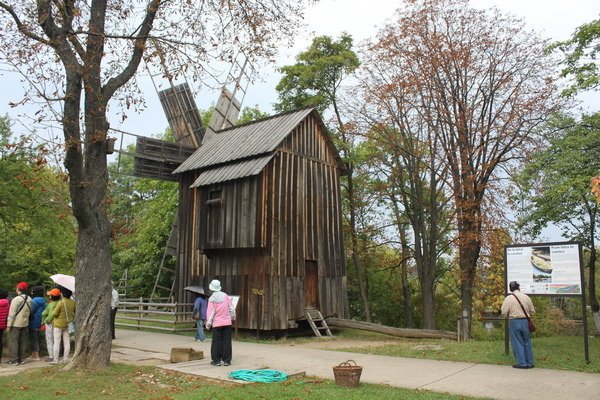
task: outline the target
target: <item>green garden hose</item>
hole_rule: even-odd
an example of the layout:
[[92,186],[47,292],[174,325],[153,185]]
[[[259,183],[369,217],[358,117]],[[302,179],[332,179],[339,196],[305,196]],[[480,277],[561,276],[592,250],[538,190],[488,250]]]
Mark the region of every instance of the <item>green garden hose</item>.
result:
[[241,369],[239,370],[235,370],[228,374],[229,378],[251,382],[255,382],[268,383],[277,382],[286,380],[288,375],[281,371],[273,370],[269,369],[251,370],[247,370]]

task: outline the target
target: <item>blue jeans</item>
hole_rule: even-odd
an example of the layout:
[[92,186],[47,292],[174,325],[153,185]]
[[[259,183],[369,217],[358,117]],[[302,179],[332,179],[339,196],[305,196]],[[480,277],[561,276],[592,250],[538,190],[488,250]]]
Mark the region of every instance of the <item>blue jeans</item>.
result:
[[528,322],[526,318],[521,318],[517,319],[509,319],[509,335],[511,344],[516,361],[516,365],[523,366],[533,366],[534,364],[533,354],[531,341],[531,337],[528,326]]
[[206,339],[204,331],[204,322],[206,322],[202,319],[200,319],[196,321],[196,327],[197,327],[195,335],[195,339],[198,340],[204,341]]

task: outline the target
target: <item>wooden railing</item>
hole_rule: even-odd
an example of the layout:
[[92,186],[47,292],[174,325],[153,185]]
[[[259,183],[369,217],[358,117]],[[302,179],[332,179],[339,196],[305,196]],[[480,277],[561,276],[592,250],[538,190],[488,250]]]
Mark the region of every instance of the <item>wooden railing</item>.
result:
[[172,332],[174,333],[194,331],[196,321],[192,318],[193,310],[193,303],[183,303],[151,302],[146,298],[139,298],[137,299],[126,299],[120,300],[115,325],[119,327]]

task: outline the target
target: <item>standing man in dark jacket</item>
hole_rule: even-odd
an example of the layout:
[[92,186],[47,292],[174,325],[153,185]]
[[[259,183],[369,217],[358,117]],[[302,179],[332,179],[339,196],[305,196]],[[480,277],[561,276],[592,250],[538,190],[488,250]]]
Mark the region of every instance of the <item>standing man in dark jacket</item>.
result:
[[204,331],[204,324],[206,320],[206,315],[207,307],[208,303],[204,293],[197,293],[196,296],[197,296],[194,304],[193,311],[194,318],[196,321],[197,328],[195,333],[194,340],[198,341],[205,342],[206,339]]
[[26,341],[30,315],[32,307],[32,299],[26,294],[29,286],[26,282],[19,282],[16,287],[16,292],[17,296],[11,301],[7,325],[7,330],[9,333],[9,347],[11,360],[7,363],[10,365],[17,365],[26,363],[23,357],[24,346]]
[[32,308],[29,320],[29,335],[31,344],[32,354],[28,360],[33,361],[40,361],[39,353],[40,349],[39,338],[39,334],[42,323],[42,314],[46,306],[46,302],[43,297],[44,291],[42,286],[34,286],[31,288],[32,304]]

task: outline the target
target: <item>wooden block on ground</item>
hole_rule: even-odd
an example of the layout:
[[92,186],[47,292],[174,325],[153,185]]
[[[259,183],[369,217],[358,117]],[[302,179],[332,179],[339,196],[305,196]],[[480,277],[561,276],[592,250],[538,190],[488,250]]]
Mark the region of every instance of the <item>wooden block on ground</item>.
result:
[[172,363],[185,362],[190,361],[199,360],[203,359],[203,351],[197,351],[190,347],[173,347],[171,350],[170,362]]

